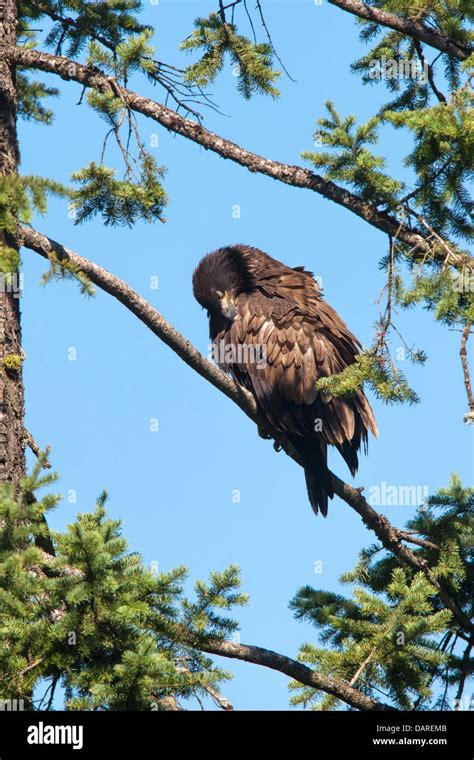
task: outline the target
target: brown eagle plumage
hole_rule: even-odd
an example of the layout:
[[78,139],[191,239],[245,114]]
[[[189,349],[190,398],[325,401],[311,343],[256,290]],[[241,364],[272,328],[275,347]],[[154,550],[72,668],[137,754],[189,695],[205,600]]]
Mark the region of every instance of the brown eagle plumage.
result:
[[208,311],[211,338],[220,367],[231,374],[236,382],[252,393],[261,413],[276,430],[287,436],[303,460],[309,499],[313,510],[326,516],[328,501],[334,495],[326,464],[328,444],[336,447],[354,476],[358,466],[358,452],[362,444],[366,450],[369,428],[376,437],[377,428],[371,407],[362,391],[343,399],[315,390],[317,380],[340,372],[355,361],[361,345],[337,313],[324,300],[312,273],[301,267],[290,268],[256,248],[237,244],[215,250],[202,259],[193,274],[193,289],[196,300]]

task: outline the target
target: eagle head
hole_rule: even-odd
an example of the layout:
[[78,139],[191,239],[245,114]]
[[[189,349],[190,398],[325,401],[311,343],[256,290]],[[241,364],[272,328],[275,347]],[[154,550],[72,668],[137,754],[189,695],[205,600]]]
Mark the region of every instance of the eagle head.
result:
[[245,255],[245,246],[234,245],[221,248],[206,255],[199,263],[193,274],[193,292],[196,299],[208,312],[210,316],[220,314],[231,321],[237,316],[236,297],[243,293],[251,292],[255,288],[254,280]]

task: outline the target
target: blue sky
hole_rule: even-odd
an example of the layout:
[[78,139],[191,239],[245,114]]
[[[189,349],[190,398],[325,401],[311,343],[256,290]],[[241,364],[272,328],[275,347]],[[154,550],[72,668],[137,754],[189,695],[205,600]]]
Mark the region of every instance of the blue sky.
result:
[[[46,263],[32,252],[24,251],[23,334],[24,338],[27,426],[41,446],[52,444],[52,458],[65,498],[50,523],[60,530],[80,511],[88,511],[103,487],[110,492],[109,512],[122,520],[130,547],[164,570],[186,563],[194,580],[234,562],[241,566],[244,589],[251,597],[249,606],[240,611],[241,641],[295,656],[302,642],[316,640],[312,628],[294,620],[287,604],[301,585],[337,590],[339,574],[353,566],[360,549],[374,541],[353,511],[336,498],[331,504],[327,521],[314,516],[308,503],[301,469],[258,437],[254,426],[236,406],[186,366],[123,307],[101,291],[93,300],[85,300],[72,282],[37,286]],[[167,170],[165,187],[170,197],[166,224],[138,224],[132,229],[106,229],[99,220],[75,227],[64,202],[52,201],[47,217],[36,220],[36,228],[115,273],[134,287],[204,353],[208,353],[208,326],[205,314],[192,297],[191,272],[205,252],[235,241],[257,246],[291,266],[304,264],[322,278],[326,297],[365,344],[370,344],[383,277],[377,262],[386,252],[387,238],[353,215],[312,192],[286,186],[250,172],[162,129],[158,124],[140,119],[141,138]],[[246,103],[239,97],[229,65],[211,90],[226,117],[205,110],[205,126],[253,151],[292,164],[302,163],[299,153],[313,148],[312,133],[329,97],[343,114],[353,113],[363,121],[375,112],[385,96],[382,86],[364,87],[348,66],[365,52],[352,17],[328,5],[267,1],[267,20],[279,53],[296,83],[282,76],[280,101],[258,96]],[[447,484],[450,472],[457,471],[468,485],[472,480],[472,431],[462,423],[466,402],[459,359],[459,334],[434,323],[431,313],[421,309],[397,315],[397,325],[409,343],[425,349],[429,357],[426,367],[404,367],[422,402],[416,406],[386,406],[372,399],[381,434],[361,464],[356,485],[426,485],[430,492]],[[106,127],[85,104],[79,106],[80,86],[61,83],[61,98],[53,103],[57,119],[52,127],[19,124],[23,171],[67,182],[71,172],[99,158]],[[193,19],[214,9],[215,2],[162,0],[156,5],[144,3],[143,20],[155,26],[157,57],[180,67],[192,60],[178,50],[178,43],[191,32]],[[222,661],[236,676],[224,690],[238,709],[287,709],[287,677],[249,664]],[[410,180],[401,160],[411,147],[403,132],[384,132],[380,147],[396,176]],[[398,526],[408,520],[416,508],[399,506],[380,508]],[[163,92],[137,79],[130,85],[161,101]],[[351,478],[337,452],[329,462],[340,477]],[[117,157],[112,149],[105,160],[113,166]],[[240,220],[232,217],[235,203],[241,207]],[[158,432],[149,430],[152,419],[158,419]],[[323,572],[315,575],[315,562],[322,562]],[[155,276],[159,279],[158,291],[149,286]],[[240,503],[233,502],[234,489],[240,490]],[[70,349],[75,349],[76,361],[69,361]],[[73,491],[77,502],[67,501]]]

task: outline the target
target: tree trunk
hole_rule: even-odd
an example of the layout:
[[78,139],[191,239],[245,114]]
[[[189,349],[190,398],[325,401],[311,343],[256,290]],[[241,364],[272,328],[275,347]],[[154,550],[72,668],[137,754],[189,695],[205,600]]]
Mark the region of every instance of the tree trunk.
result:
[[[14,271],[0,275],[0,483],[12,482],[16,489],[25,469],[24,442],[24,400],[21,361],[22,357],[19,298],[20,292],[18,271]],[[17,13],[15,0],[0,0],[0,175],[6,176],[17,172],[19,156],[16,128],[17,106],[17,95],[15,81],[15,65],[11,64],[7,49],[16,45],[16,35]],[[16,247],[15,241],[10,236],[0,229],[0,246]]]

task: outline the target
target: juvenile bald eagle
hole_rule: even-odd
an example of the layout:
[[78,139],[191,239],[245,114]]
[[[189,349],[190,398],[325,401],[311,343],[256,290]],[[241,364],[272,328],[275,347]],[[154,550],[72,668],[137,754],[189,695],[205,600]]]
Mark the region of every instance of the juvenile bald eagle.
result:
[[231,245],[210,253],[201,260],[193,275],[194,298],[208,311],[211,338],[218,365],[234,377],[235,381],[253,394],[260,412],[270,425],[288,438],[303,460],[309,500],[314,511],[327,515],[328,499],[334,495],[326,465],[328,444],[337,447],[354,477],[358,466],[358,452],[362,444],[367,449],[368,429],[377,437],[377,428],[371,407],[362,391],[343,399],[315,390],[317,380],[340,372],[355,361],[361,345],[336,312],[324,300],[312,273],[301,267],[290,268],[257,249],[244,245]]

